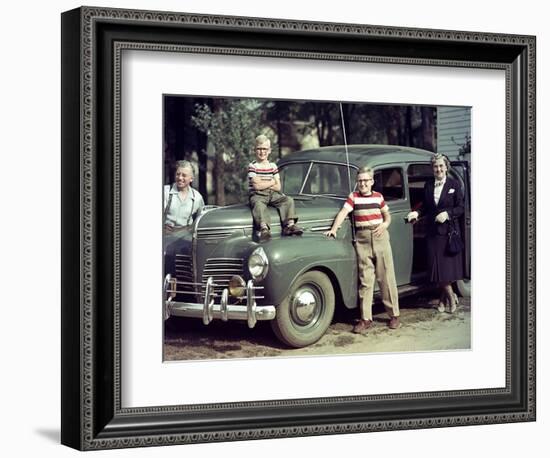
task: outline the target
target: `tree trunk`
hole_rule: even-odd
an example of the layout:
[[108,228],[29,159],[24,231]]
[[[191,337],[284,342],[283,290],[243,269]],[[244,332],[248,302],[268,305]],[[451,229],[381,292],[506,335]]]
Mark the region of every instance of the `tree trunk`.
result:
[[223,156],[223,151],[216,151],[214,169],[214,176],[216,203],[216,205],[222,206],[226,205],[225,199],[224,178],[225,166],[225,162]]
[[[216,145],[214,169],[214,178],[216,202],[216,205],[225,206],[225,194],[224,179],[225,165],[223,148],[217,148],[216,142],[213,143]],[[212,101],[212,110],[215,116],[218,113],[223,112],[224,107],[223,103],[220,99],[214,98]]]
[[279,115],[277,118],[276,124],[277,128],[277,136],[278,142],[277,140],[278,152],[278,159],[281,159],[282,155],[282,137],[281,120]]
[[395,145],[399,144],[399,112],[397,108],[390,106],[387,111],[388,121],[387,126],[387,130],[388,144]]
[[[203,198],[205,203],[208,203],[208,189],[207,185],[208,177],[208,156],[207,152],[208,148],[208,135],[199,129],[193,127],[196,134],[196,147],[198,162],[198,189]],[[212,99],[206,98],[194,98],[189,101],[191,101],[190,118],[194,113],[195,105],[206,105],[212,109]]]
[[405,109],[404,135],[405,139],[405,140],[403,144],[406,146],[414,146],[413,140],[412,129],[412,107],[408,105]]
[[423,144],[422,147],[430,151],[435,151],[434,123],[434,109],[427,107],[421,107],[422,125],[422,140]]
[[199,130],[196,130],[197,136],[197,145],[198,167],[198,189],[204,200],[206,204],[208,200],[207,179],[208,166],[207,143],[207,135]]
[[[354,105],[350,104],[343,104],[342,109],[343,119],[341,119],[342,127],[342,138],[343,136],[342,144],[346,143],[348,144],[353,143],[352,138],[351,140],[352,132],[350,125],[352,119],[354,114]],[[345,134],[345,139],[344,137]]]

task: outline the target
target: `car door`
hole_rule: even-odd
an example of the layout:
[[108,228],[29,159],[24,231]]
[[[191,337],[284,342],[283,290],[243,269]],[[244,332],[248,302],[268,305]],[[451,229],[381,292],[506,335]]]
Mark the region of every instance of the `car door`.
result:
[[470,279],[470,271],[471,225],[471,206],[470,183],[470,178],[469,163],[466,161],[451,161],[451,172],[454,177],[459,180],[463,187],[464,199],[464,204],[465,208],[464,215],[460,220],[461,230],[464,240],[465,247],[464,264],[464,272],[465,278]]
[[389,207],[392,220],[389,230],[393,256],[396,279],[398,286],[409,284],[411,281],[411,274],[413,254],[413,230],[410,224],[405,223],[407,213],[411,210],[407,197],[406,191],[405,176],[402,164],[379,167],[375,168],[374,173],[374,190],[383,194],[386,203]]
[[[427,275],[427,249],[426,245],[427,225],[427,221],[425,217],[421,216],[417,221],[409,225],[413,233],[413,254],[411,278],[411,283],[422,283],[426,281]],[[410,208],[410,211],[414,211],[419,210],[424,199],[424,188],[426,181],[433,180],[433,169],[431,163],[427,162],[409,164],[407,168],[407,189]]]
[[[465,210],[464,217],[460,218],[461,230],[466,245],[464,260],[464,266],[465,278],[470,278],[470,203],[469,170],[467,161],[452,161],[449,175],[458,180],[462,185],[465,201]],[[408,165],[407,172],[407,191],[409,196],[410,206],[410,210],[418,210],[423,200],[425,182],[429,180],[433,180],[433,170],[430,163],[425,162],[423,163],[413,163]],[[427,276],[426,255],[426,220],[421,216],[419,220],[412,225],[413,231],[413,251],[412,282],[417,283],[421,283],[425,281]]]

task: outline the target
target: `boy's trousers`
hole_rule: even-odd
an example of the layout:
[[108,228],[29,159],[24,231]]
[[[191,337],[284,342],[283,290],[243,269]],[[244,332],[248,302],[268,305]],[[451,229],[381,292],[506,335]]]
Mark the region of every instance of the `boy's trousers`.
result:
[[372,320],[372,308],[375,278],[378,283],[383,303],[390,317],[396,317],[400,315],[399,308],[397,287],[396,282],[389,234],[387,230],[379,237],[375,237],[371,229],[364,229],[356,231],[356,242],[355,246],[358,260],[358,270],[359,290],[361,318],[365,320]]
[[269,190],[264,190],[260,191],[255,191],[249,195],[249,202],[252,210],[252,214],[256,227],[260,227],[263,222],[270,228],[270,215],[267,207],[272,206],[278,209],[282,223],[286,226],[290,220],[296,221],[294,202],[292,198],[277,191]]

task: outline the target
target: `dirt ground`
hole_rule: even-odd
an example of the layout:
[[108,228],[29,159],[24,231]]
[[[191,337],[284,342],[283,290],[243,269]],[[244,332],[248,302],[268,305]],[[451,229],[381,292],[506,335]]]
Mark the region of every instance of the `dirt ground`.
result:
[[435,300],[429,296],[405,298],[401,300],[401,327],[396,330],[390,330],[387,325],[389,320],[381,305],[375,306],[374,315],[375,326],[365,335],[358,335],[351,332],[358,310],[338,310],[332,324],[323,338],[309,347],[298,349],[290,349],[276,339],[268,322],[258,322],[255,328],[249,329],[245,322],[227,322],[215,321],[205,327],[199,319],[172,318],[166,323],[165,334],[164,359],[168,361],[181,360],[205,360],[231,358],[243,358],[314,355],[333,355],[340,354],[469,349],[471,333],[470,310],[470,298],[460,298],[460,304],[455,314],[441,313],[434,308]]

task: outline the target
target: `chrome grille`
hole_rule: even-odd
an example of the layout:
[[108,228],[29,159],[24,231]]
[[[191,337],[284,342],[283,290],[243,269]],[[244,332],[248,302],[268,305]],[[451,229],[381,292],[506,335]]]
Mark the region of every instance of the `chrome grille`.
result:
[[[202,286],[194,282],[193,267],[191,256],[178,254],[175,260],[175,275],[178,281],[178,292],[185,293],[185,292],[198,294],[197,300],[203,301],[206,284],[208,278],[212,276],[214,284],[213,291],[214,296],[221,297],[223,289],[227,287],[230,280],[234,275],[239,275],[243,276],[244,262],[242,258],[212,258],[208,259],[202,272]],[[190,296],[186,294],[186,300],[191,300]]]
[[[175,275],[178,281],[191,283],[194,281],[193,276],[193,272],[192,265],[191,256],[188,255],[176,254],[175,261]],[[195,292],[192,285],[182,285],[179,289],[180,291],[191,292]]]
[[234,275],[238,275],[243,276],[243,259],[237,258],[211,258],[207,260],[202,275],[203,293],[206,287],[206,282],[209,277],[212,277],[215,285],[214,288],[214,293],[221,295],[223,289],[227,287],[230,280]]
[[237,230],[243,231],[242,228],[233,229],[221,228],[198,228],[197,231],[197,239],[202,240],[206,239],[207,240],[217,240],[224,239],[229,237]]

